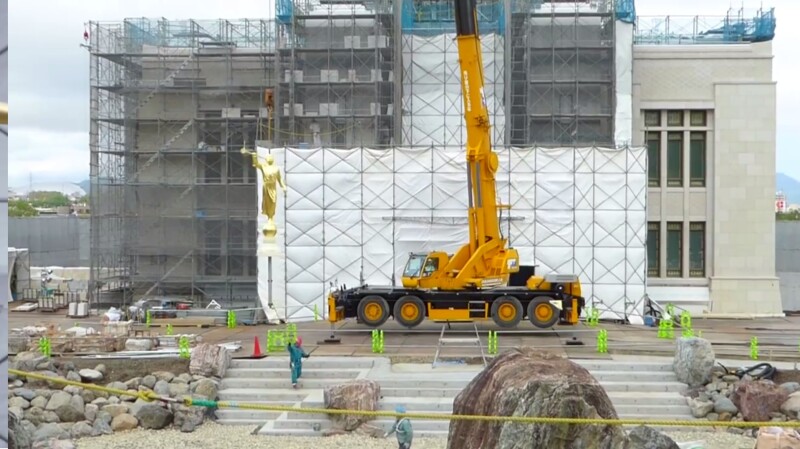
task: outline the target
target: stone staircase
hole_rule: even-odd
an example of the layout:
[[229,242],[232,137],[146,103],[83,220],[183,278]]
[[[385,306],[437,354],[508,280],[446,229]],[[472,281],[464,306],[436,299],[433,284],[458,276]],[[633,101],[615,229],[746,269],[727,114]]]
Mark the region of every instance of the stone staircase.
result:
[[[219,400],[313,408],[323,408],[322,387],[355,379],[373,379],[381,384],[380,410],[393,411],[397,404],[404,404],[409,412],[427,412],[452,413],[453,399],[479,371],[481,367],[447,366],[432,368],[428,365],[400,365],[392,367],[387,359],[368,357],[312,357],[304,362],[300,390],[291,389],[287,357],[269,357],[261,360],[234,360],[220,388]],[[677,381],[669,363],[649,362],[625,363],[608,360],[573,360],[589,370],[606,390],[620,418],[672,420],[693,420],[690,410],[681,393],[687,386]],[[308,436],[318,435],[332,424],[326,415],[291,412],[272,412],[237,409],[221,409],[216,411],[219,423],[237,425],[259,425],[259,434]],[[449,421],[413,419],[415,436],[447,437]],[[370,423],[388,430],[392,426],[393,418],[382,417]]]

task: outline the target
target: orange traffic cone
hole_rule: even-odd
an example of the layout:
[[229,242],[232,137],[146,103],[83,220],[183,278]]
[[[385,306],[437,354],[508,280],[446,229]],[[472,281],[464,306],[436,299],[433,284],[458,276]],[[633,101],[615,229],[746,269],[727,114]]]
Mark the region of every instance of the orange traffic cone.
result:
[[258,337],[259,336],[254,336],[254,346],[253,353],[250,358],[262,358],[266,356],[261,352],[260,343]]

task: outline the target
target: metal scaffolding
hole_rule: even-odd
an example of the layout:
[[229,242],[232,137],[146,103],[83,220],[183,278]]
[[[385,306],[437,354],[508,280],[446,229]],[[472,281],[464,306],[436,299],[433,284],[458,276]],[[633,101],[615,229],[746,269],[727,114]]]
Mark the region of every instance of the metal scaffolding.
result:
[[274,22],[265,20],[213,21],[131,19],[116,23],[90,22],[91,82],[91,298],[98,303],[129,304],[133,298],[145,295],[178,295],[192,297],[199,302],[212,298],[238,298],[255,302],[256,248],[255,170],[239,150],[268,134],[270,126],[264,100],[264,89],[274,87]]
[[277,14],[279,75],[276,99],[277,110],[275,143],[283,145],[330,145],[338,147],[367,146],[381,147],[391,145],[394,139],[395,55],[394,19],[391,2],[338,4],[302,2],[289,3],[292,14]]

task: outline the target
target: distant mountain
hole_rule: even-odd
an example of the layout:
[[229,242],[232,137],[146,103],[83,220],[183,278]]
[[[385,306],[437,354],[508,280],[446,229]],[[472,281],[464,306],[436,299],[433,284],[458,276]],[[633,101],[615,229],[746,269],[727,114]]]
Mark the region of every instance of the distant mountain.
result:
[[84,190],[87,194],[87,196],[90,192],[90,187],[91,183],[89,179],[85,180],[75,183]]
[[783,173],[777,173],[776,180],[776,187],[778,191],[782,191],[786,195],[788,204],[800,204],[800,181],[797,180]]

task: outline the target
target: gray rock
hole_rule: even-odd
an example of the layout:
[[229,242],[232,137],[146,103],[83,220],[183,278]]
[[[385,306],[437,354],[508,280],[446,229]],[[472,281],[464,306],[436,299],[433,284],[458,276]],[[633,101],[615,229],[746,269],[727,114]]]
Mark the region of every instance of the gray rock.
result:
[[163,395],[169,395],[170,393],[170,385],[167,381],[163,380],[158,380],[155,384],[153,390],[156,394]]
[[639,426],[630,431],[628,438],[629,442],[625,449],[680,449],[676,442],[666,435],[652,428],[644,426]]
[[153,344],[152,340],[148,339],[138,339],[128,338],[125,343],[125,350],[130,351],[148,351],[153,348]]
[[84,389],[80,394],[84,401],[84,403],[91,403],[96,397],[96,395],[94,391],[90,390],[86,390]]
[[103,364],[98,364],[94,369],[99,372],[103,374],[104,376],[107,375],[107,369],[105,365]]
[[725,413],[729,413],[734,415],[738,412],[738,408],[734,404],[729,398],[721,397],[714,402],[714,412],[720,414]]
[[70,403],[72,396],[71,394],[61,391],[56,391],[50,398],[44,410],[55,410],[64,405],[68,405]]
[[154,376],[152,375],[148,375],[143,377],[140,384],[150,389],[153,389],[158,379]]
[[90,382],[97,382],[103,379],[103,373],[97,370],[91,369],[81,369],[78,373],[83,380]]
[[739,378],[735,375],[726,375],[722,377],[722,379],[723,381],[730,384],[731,383],[735,383],[739,381]]
[[8,407],[8,411],[9,413],[13,413],[17,416],[20,417],[24,417],[24,411],[23,409],[19,407],[10,406]]
[[51,411],[45,410],[42,415],[43,416],[44,422],[51,423],[59,423],[60,419],[55,411]]
[[33,390],[25,388],[21,388],[14,390],[14,392],[15,396],[20,397],[30,402],[31,401],[36,397],[36,394]]
[[51,439],[65,439],[69,438],[69,433],[63,430],[58,424],[54,423],[45,423],[37,428],[33,436],[33,442],[41,441],[45,441]]
[[781,412],[788,416],[794,419],[800,419],[800,390],[789,395],[788,399],[782,404],[780,408]]
[[172,373],[167,371],[157,371],[159,372],[154,372],[153,375],[158,380],[162,380],[168,383],[172,381],[175,377],[176,376]]
[[790,394],[800,391],[800,383],[796,382],[785,382],[780,385],[780,388]]
[[97,414],[95,421],[101,421],[109,425],[112,420],[112,419],[111,415],[107,412],[103,410],[99,410]]
[[138,419],[141,426],[146,429],[154,429],[156,430],[166,428],[173,420],[173,413],[165,408],[157,404],[146,404],[140,408],[136,414],[136,418]]
[[38,426],[46,421],[44,417],[44,409],[37,407],[32,407],[25,411],[24,410],[23,418],[31,422],[34,426]]
[[111,424],[112,431],[123,431],[135,429],[138,425],[138,421],[136,417],[126,413],[124,413],[114,417]]
[[216,400],[218,392],[218,388],[216,382],[210,379],[203,379],[198,381],[194,387],[194,393],[203,397],[210,400]]
[[75,386],[69,385],[65,387],[64,386],[63,391],[72,395],[80,394],[84,391],[83,388]]
[[73,395],[71,399],[70,400],[70,405],[71,405],[77,409],[83,411],[85,407],[85,403],[83,399],[80,395]]
[[35,426],[31,425],[27,426],[23,424],[26,423],[31,424],[27,421],[23,421],[21,413],[9,410],[8,419],[8,426],[9,448],[28,449],[32,443],[35,430]]
[[225,348],[217,345],[201,343],[191,351],[189,369],[191,374],[196,375],[224,377],[227,370],[230,365],[232,358],[231,352]]
[[719,414],[714,412],[712,412],[706,415],[706,419],[709,421],[718,421],[719,419]]
[[8,407],[17,407],[22,409],[26,409],[30,407],[32,405],[29,401],[22,397],[21,397],[16,396],[9,399],[8,400]]
[[152,402],[148,402],[140,398],[136,398],[138,399],[133,403],[129,405],[129,409],[128,413],[134,416],[136,416],[140,408],[145,405],[150,404]]
[[48,400],[53,396],[51,395],[55,392],[53,390],[45,389],[37,389],[39,390],[35,390],[36,395],[39,396],[43,397]]
[[176,396],[185,395],[189,390],[189,385],[186,383],[171,383],[168,387],[169,395],[174,397]]
[[126,384],[118,381],[116,381],[110,383],[106,385],[107,387],[112,389],[126,391],[128,388]]
[[92,426],[92,436],[109,435],[113,434],[113,431],[110,426],[110,419],[108,423],[98,417],[94,422]]
[[106,412],[113,418],[119,415],[124,413],[128,413],[128,406],[125,404],[110,404],[103,407],[102,410]]
[[710,380],[715,361],[715,355],[712,347],[709,341],[705,339],[694,337],[687,338],[682,337],[676,341],[676,350],[673,364],[673,368],[679,381],[687,384],[691,387],[701,386],[705,384]]
[[92,422],[96,419],[97,413],[99,409],[98,405],[91,403],[85,406],[84,410],[84,414],[87,421]]
[[110,396],[108,399],[108,403],[111,404],[118,404],[121,402],[118,396]]
[[126,388],[130,390],[130,389],[135,390],[139,388],[141,378],[139,377],[135,377],[125,382]]
[[11,362],[10,368],[22,371],[34,371],[38,365],[48,361],[48,358],[37,352],[29,351],[21,352],[16,355]]
[[183,383],[189,383],[193,380],[192,377],[193,377],[191,374],[187,373],[183,373],[176,376],[176,379],[180,379]]
[[100,397],[102,398],[97,398],[90,402],[93,404],[101,408],[105,405],[109,403],[108,399],[106,398],[104,398]]
[[173,408],[174,412],[174,425],[179,428],[183,432],[193,432],[197,427],[203,423],[206,411],[205,407],[191,406],[186,406],[182,404],[178,404]]
[[57,408],[55,412],[61,422],[75,422],[82,421],[86,418],[82,408],[81,410],[77,408],[71,404],[66,404]]
[[135,401],[136,398],[139,390],[129,389],[128,388],[127,392],[131,394],[120,396],[120,400],[124,402],[131,402]]
[[693,417],[698,418],[703,418],[711,412],[714,411],[714,402],[708,401],[702,401],[694,399],[689,398],[687,401],[692,413]]
[[73,371],[69,371],[66,376],[66,379],[75,382],[80,382],[82,381],[81,377],[77,372]]
[[86,421],[81,421],[74,424],[70,430],[70,434],[71,438],[76,439],[92,436],[93,429],[91,424]]

